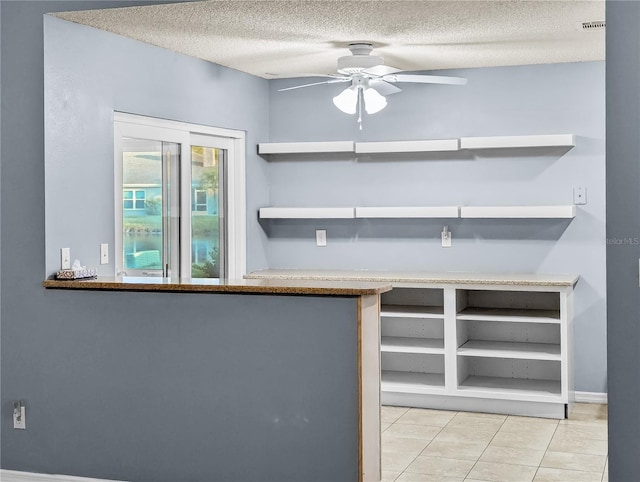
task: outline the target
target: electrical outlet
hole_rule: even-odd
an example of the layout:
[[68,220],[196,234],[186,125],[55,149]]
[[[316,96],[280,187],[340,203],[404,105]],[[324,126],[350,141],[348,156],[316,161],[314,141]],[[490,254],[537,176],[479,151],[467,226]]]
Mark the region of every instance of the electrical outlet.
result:
[[71,267],[70,254],[70,248],[62,248],[61,251],[61,269],[70,269]]
[[587,192],[586,187],[580,186],[578,186],[573,189],[574,204],[579,205],[583,205],[587,203],[587,196],[586,198]]
[[442,247],[451,247],[452,238],[451,237],[451,233],[448,229],[448,226],[444,226],[443,230],[441,233],[441,237]]
[[13,428],[16,429],[22,429],[22,430],[26,429],[26,410],[24,405],[22,401],[16,401],[13,405]]
[[109,253],[108,244],[103,242],[100,246],[100,264],[104,265],[109,263]]
[[326,247],[327,243],[326,230],[316,230],[316,245],[319,247]]

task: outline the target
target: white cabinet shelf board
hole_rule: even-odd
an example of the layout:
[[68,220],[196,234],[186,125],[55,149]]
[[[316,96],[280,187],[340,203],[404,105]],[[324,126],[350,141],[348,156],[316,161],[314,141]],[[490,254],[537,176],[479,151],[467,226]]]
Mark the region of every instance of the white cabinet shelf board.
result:
[[381,339],[381,352],[398,353],[409,353],[432,354],[444,354],[444,340],[442,339],[403,337],[391,337],[383,336]]
[[457,151],[460,147],[459,139],[446,139],[442,140],[423,140],[401,141],[371,142],[355,142],[355,153],[396,153],[419,152],[434,152]]
[[547,399],[550,401],[555,401],[561,397],[561,381],[551,380],[526,379],[480,376],[470,376],[463,381],[457,388],[466,396],[481,396],[489,393],[493,395],[501,395],[503,399],[509,395],[524,399],[535,401]]
[[557,147],[571,147],[575,146],[575,136],[572,134],[557,134],[555,135],[536,135],[514,136],[480,137],[464,137],[460,139],[460,149],[488,149],[511,148]]
[[381,310],[381,317],[419,318],[430,319],[442,319],[444,315],[443,307],[439,306],[413,306],[391,305],[382,305]]
[[438,374],[411,372],[406,372],[383,370],[381,373],[381,391],[386,391],[399,392],[403,393],[426,394],[444,391],[445,382],[443,374]]
[[352,219],[355,217],[354,208],[350,207],[265,207],[259,209],[259,215],[261,219]]
[[351,153],[355,151],[355,145],[354,141],[328,141],[326,142],[295,142],[273,143],[262,143],[258,144],[258,154],[293,154],[316,153]]
[[460,218],[479,218],[492,219],[507,218],[540,219],[563,218],[570,219],[575,217],[576,213],[576,205],[556,205],[554,206],[462,206],[460,209]]
[[458,206],[436,206],[434,207],[355,207],[355,214],[356,218],[459,218],[459,210]]
[[527,309],[491,308],[469,307],[460,312],[456,316],[458,320],[479,321],[494,321],[520,323],[537,323],[560,324],[560,315],[559,311],[549,310]]
[[470,340],[458,348],[457,354],[461,356],[520,359],[538,360],[561,361],[560,349],[560,345],[553,344],[533,343],[509,342],[474,340]]

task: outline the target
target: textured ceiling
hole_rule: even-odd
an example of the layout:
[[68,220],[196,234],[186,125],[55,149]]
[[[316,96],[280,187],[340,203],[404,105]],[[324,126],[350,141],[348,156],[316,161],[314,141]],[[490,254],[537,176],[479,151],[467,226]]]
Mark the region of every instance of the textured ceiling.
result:
[[605,1],[518,1],[476,1],[311,0],[268,0],[254,1],[232,0],[211,0],[197,2],[58,13],[58,17],[91,26],[266,78],[335,73],[337,57],[350,54],[346,46],[353,41],[373,42],[375,55],[383,56],[386,64],[405,70],[425,70],[601,60],[605,57],[604,29],[584,31],[578,26],[583,22],[604,21]]

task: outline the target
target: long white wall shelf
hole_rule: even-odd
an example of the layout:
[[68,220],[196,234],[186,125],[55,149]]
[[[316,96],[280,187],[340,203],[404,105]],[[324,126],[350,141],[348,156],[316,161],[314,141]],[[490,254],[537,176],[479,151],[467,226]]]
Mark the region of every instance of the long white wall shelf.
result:
[[557,205],[555,206],[464,206],[460,208],[460,218],[521,218],[534,219],[565,218],[567,219],[574,218],[576,214],[576,205]]
[[355,152],[355,145],[354,141],[328,141],[322,142],[295,142],[273,143],[262,143],[258,144],[258,154],[291,154],[314,153],[351,153]]
[[358,218],[459,218],[459,210],[458,206],[438,206],[436,207],[355,207],[355,217]]
[[460,149],[487,149],[510,148],[556,147],[571,147],[575,146],[575,136],[572,134],[558,134],[556,135],[537,135],[515,136],[481,137],[464,137],[460,138]]
[[401,141],[371,142],[355,142],[355,153],[392,153],[415,152],[435,152],[456,151],[460,149],[460,143],[459,139],[446,139],[442,140],[423,140]]
[[575,134],[552,134],[544,135],[504,136],[480,137],[467,137],[447,139],[361,142],[349,141],[320,141],[298,142],[258,143],[258,154],[265,155],[278,154],[345,153],[368,154],[383,154],[422,152],[447,152],[463,150],[554,147],[565,147],[570,148],[575,146]]
[[259,209],[259,216],[263,219],[353,219],[355,216],[355,210],[351,207],[265,207]]
[[573,219],[576,214],[576,205],[561,205],[559,206],[477,206],[397,207],[268,207],[259,208],[259,217],[263,219],[339,219],[396,218],[412,218],[435,219],[440,218],[513,219]]

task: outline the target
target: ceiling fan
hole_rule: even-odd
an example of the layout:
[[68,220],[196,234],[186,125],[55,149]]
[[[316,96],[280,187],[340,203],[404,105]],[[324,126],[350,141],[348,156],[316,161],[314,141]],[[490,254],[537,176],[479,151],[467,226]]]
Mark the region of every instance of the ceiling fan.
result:
[[338,59],[338,65],[337,74],[313,75],[319,77],[332,77],[328,80],[279,89],[279,91],[286,91],[318,85],[348,82],[352,84],[332,99],[337,108],[348,114],[359,114],[358,121],[361,129],[361,115],[363,104],[365,111],[369,114],[373,114],[385,108],[387,104],[385,96],[396,93],[402,90],[393,84],[405,82],[412,83],[428,83],[458,85],[463,85],[467,83],[466,79],[458,77],[438,76],[423,74],[408,74],[399,69],[384,65],[384,60],[380,57],[371,55],[373,48],[372,43],[349,43],[349,49],[352,55],[343,56]]

